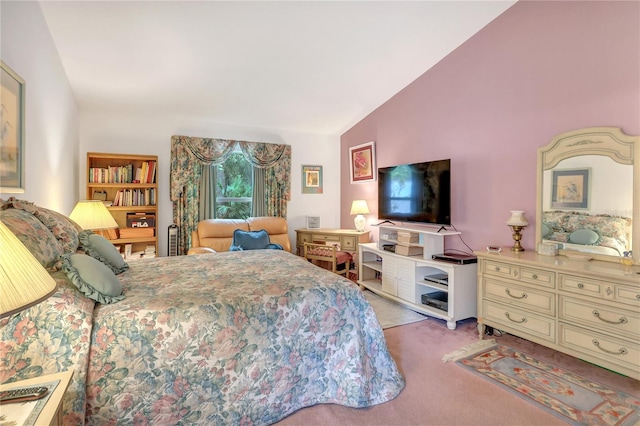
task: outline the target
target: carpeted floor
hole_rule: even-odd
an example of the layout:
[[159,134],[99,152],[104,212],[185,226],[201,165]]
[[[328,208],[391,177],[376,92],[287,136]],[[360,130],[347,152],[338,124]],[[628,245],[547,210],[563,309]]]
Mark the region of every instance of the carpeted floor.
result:
[[[393,400],[373,407],[358,409],[329,404],[322,404],[300,410],[279,422],[280,426],[303,425],[307,426],[357,425],[396,426],[426,425],[461,426],[490,425],[521,426],[538,425],[542,426],[565,425],[560,419],[504,389],[460,367],[453,362],[443,363],[443,356],[477,341],[476,320],[459,321],[456,330],[448,330],[445,321],[429,318],[427,320],[385,329],[384,334],[390,351],[406,381],[406,388]],[[640,398],[640,382],[620,375],[536,344],[507,334],[496,338],[497,342],[528,354],[540,360],[551,363],[600,384],[614,388]]]

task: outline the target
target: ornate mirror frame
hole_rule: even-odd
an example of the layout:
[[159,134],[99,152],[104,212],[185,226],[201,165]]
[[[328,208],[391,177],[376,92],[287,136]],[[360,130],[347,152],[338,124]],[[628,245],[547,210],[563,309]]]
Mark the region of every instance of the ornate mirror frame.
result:
[[[577,156],[590,155],[596,155],[607,156],[617,163],[633,166],[633,181],[624,184],[632,185],[633,202],[631,240],[634,264],[640,263],[640,136],[631,136],[624,133],[619,128],[609,127],[594,127],[581,129],[557,135],[548,145],[538,149],[537,184],[536,219],[536,247],[542,242],[544,181],[543,182],[544,171],[554,168],[562,160]],[[588,255],[595,259],[618,262],[620,257],[601,254],[593,254]],[[571,254],[573,250],[560,250],[558,254]]]

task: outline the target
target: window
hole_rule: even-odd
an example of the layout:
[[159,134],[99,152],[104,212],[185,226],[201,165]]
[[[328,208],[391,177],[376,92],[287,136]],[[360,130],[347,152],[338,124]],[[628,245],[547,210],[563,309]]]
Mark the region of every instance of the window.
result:
[[234,152],[222,163],[216,166],[215,183],[215,218],[245,219],[251,216],[252,206],[253,178],[252,173],[253,167],[239,150]]

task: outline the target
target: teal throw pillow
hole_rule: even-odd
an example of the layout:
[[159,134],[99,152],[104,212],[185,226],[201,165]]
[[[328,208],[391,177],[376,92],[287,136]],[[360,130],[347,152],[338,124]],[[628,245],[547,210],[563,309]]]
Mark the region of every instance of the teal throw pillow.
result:
[[570,243],[582,245],[598,245],[602,241],[602,237],[596,232],[592,230],[588,229],[580,229],[573,232],[569,235],[568,242]]
[[122,293],[122,285],[111,269],[93,257],[83,254],[66,254],[61,256],[64,271],[73,284],[86,296],[98,302],[107,304],[119,301],[125,297]]
[[129,266],[124,260],[119,252],[111,242],[102,236],[95,234],[89,230],[83,230],[78,236],[81,248],[90,256],[98,260],[110,268],[115,274],[119,274],[127,270]]
[[236,229],[233,234],[233,238],[230,251],[262,249],[268,248],[270,241],[269,235],[264,229],[259,231],[245,231],[238,229]]

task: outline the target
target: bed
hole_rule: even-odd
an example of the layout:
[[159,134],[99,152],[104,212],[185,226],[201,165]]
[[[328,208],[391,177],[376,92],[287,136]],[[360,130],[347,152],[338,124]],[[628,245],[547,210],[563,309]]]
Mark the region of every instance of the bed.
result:
[[113,303],[97,303],[80,293],[63,271],[51,271],[60,288],[50,299],[0,323],[2,364],[0,368],[0,380],[6,382],[71,369],[75,371],[73,382],[64,399],[64,424],[272,424],[301,408],[321,403],[332,403],[352,407],[365,407],[389,401],[399,394],[405,383],[387,349],[383,333],[372,309],[356,285],[344,278],[315,266],[288,252],[277,250],[254,250],[174,257],[160,257],[132,262],[127,270],[117,276],[123,287],[124,299]]

